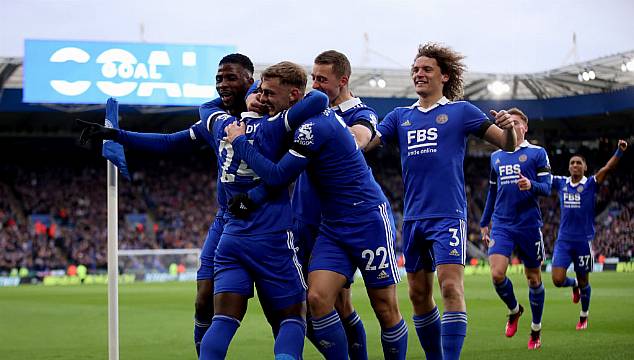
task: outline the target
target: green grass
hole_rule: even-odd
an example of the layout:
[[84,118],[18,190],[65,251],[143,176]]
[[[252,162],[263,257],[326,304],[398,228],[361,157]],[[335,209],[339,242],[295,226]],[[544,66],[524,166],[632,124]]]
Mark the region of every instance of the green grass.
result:
[[[631,358],[634,346],[634,274],[610,273],[598,273],[591,276],[593,289],[589,328],[583,332],[574,331],[580,306],[570,303],[570,289],[556,289],[547,280],[546,304],[543,321],[542,350],[529,352],[526,348],[530,323],[526,285],[520,274],[512,277],[518,297],[528,311],[520,322],[520,329],[513,339],[503,337],[506,309],[495,293],[488,276],[478,275],[466,277],[466,296],[468,305],[469,327],[463,354],[463,359],[616,359]],[[100,285],[59,287],[25,286],[14,288],[0,288],[0,358],[4,360],[21,359],[107,359],[107,307],[106,286]],[[120,286],[120,359],[195,359],[192,336],[193,328],[192,324],[195,283],[134,284]],[[271,359],[273,344],[268,326],[256,301],[251,301],[249,311],[229,350],[228,359]],[[354,303],[364,322],[367,334],[370,359],[381,359],[379,328],[371,310],[361,280],[353,287]],[[398,286],[401,309],[410,329],[408,359],[424,358],[411,321],[411,307],[408,302],[406,282]],[[310,343],[305,346],[305,359],[321,359]]]

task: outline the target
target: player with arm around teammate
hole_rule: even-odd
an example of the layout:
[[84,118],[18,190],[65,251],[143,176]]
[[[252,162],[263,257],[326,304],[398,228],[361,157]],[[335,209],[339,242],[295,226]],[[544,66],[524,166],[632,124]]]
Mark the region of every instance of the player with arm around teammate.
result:
[[507,112],[515,119],[515,129],[519,144],[515,151],[509,152],[499,150],[491,154],[491,168],[490,185],[485,207],[480,223],[482,239],[489,248],[488,252],[492,278],[496,292],[509,309],[509,317],[505,331],[506,337],[512,337],[516,333],[519,319],[523,312],[523,308],[515,297],[511,280],[505,276],[512,253],[515,249],[524,264],[524,268],[529,287],[529,297],[532,313],[531,333],[528,344],[528,349],[538,349],[541,345],[541,322],[545,296],[545,292],[541,277],[541,265],[544,259],[544,245],[541,230],[542,222],[538,196],[547,196],[550,190],[552,179],[548,157],[545,150],[541,147],[533,145],[524,139],[528,128],[528,119],[522,111],[514,107]]
[[[369,142],[375,134],[377,116],[374,110],[366,105],[358,98],[353,96],[348,87],[351,70],[350,62],[344,54],[334,50],[329,50],[321,53],[315,58],[311,75],[313,80],[312,87],[328,95],[330,108],[340,116],[353,134],[359,148],[363,149]],[[308,263],[321,221],[321,212],[320,201],[316,188],[311,182],[307,171],[304,171],[296,181],[293,193],[292,204],[294,216],[294,230],[296,238],[296,242],[305,272],[308,270]],[[352,360],[368,358],[367,352],[366,335],[363,323],[352,304],[350,287],[342,289],[338,295],[335,303],[335,307],[341,319],[347,337],[349,356]],[[313,336],[312,325],[309,316],[308,323],[307,337],[320,349]]]
[[[248,299],[253,296],[254,284],[257,289],[263,308],[272,310],[280,321],[279,331],[275,339],[274,351],[277,358],[299,359],[302,355],[305,326],[305,285],[300,265],[296,257],[291,228],[291,213],[288,190],[269,192],[265,201],[254,200],[254,191],[263,186],[259,177],[241,158],[225,138],[224,128],[237,118],[216,112],[212,114],[206,124],[219,151],[218,164],[229,204],[229,211],[225,217],[226,223],[216,251],[214,274],[214,293],[215,313],[210,330],[206,333],[201,346],[201,359],[221,359],[225,357],[228,347],[246,312]],[[277,113],[273,116],[243,113],[241,121],[245,126],[247,139],[269,159],[277,160],[285,151],[286,139],[295,118],[300,122],[326,108],[327,102],[325,95],[315,92],[303,97],[303,87],[296,86],[296,82],[305,84],[305,73],[298,74],[299,79],[283,86],[289,90],[289,110]],[[293,71],[281,63],[267,68],[263,74],[278,67],[283,71]],[[247,192],[253,201],[245,202],[244,196]],[[250,212],[243,211],[242,206],[252,207]]]
[[[82,136],[82,140],[93,139],[111,139],[131,149],[156,153],[169,153],[194,151],[210,142],[209,133],[201,124],[211,115],[209,111],[212,103],[220,106],[229,113],[236,116],[247,110],[245,102],[245,95],[254,81],[253,77],[254,67],[250,59],[242,54],[235,53],[227,55],[220,60],[215,78],[216,88],[219,98],[199,106],[199,121],[188,129],[170,134],[142,133],[106,128],[98,124],[86,124]],[[213,278],[214,258],[216,247],[224,226],[224,216],[227,206],[227,200],[218,174],[217,179],[216,196],[218,204],[218,209],[204,241],[200,257],[200,266],[197,272],[197,291],[195,303],[194,330],[194,341],[197,354],[200,355],[200,343],[211,322],[214,311],[213,298],[213,291],[214,287]],[[217,155],[217,148],[212,148]]]
[[[585,330],[588,325],[588,315],[591,293],[591,287],[589,281],[589,274],[592,270],[594,255],[592,251],[591,242],[594,237],[595,198],[600,186],[606,178],[610,171],[615,169],[628,145],[625,140],[619,140],[617,150],[605,165],[593,176],[586,178],[587,165],[585,158],[580,155],[573,155],[569,161],[569,169],[570,177],[554,176],[552,188],[559,194],[561,217],[557,239],[555,243],[552,266],[552,279],[555,287],[572,287],[572,298],[574,303],[581,301],[581,308],[579,321],[576,326],[576,330]],[[573,263],[576,279],[565,276],[571,262]]]
[[[419,46],[411,71],[412,81],[419,99],[413,106],[395,108],[377,126],[378,136],[370,144],[369,149],[381,143],[395,143],[399,146],[404,184],[404,213],[403,232],[404,252],[410,298],[414,312],[413,320],[420,343],[428,359],[459,359],[467,328],[467,316],[464,295],[463,277],[466,254],[466,200],[463,164],[466,151],[467,138],[471,133],[501,148],[515,149],[515,133],[513,129],[513,121],[505,111],[493,112],[497,125],[493,124],[478,108],[466,101],[454,101],[462,95],[463,87],[462,75],[465,68],[462,55],[443,45],[431,43]],[[433,297],[433,282],[436,269],[445,311],[441,317]]]
[[[233,148],[264,181],[271,186],[281,186],[289,183],[306,170],[317,191],[321,203],[322,220],[310,261],[308,280],[309,286],[308,301],[313,321],[314,335],[322,353],[328,359],[345,359],[349,356],[346,335],[339,316],[334,308],[335,301],[342,287],[351,282],[357,267],[361,270],[370,300],[382,330],[381,340],[385,359],[404,359],[406,355],[407,339],[407,327],[399,311],[395,284],[400,281],[394,251],[394,225],[389,204],[375,180],[354,139],[343,120],[330,109],[321,114],[307,120],[296,129],[292,147],[279,162],[275,163],[263,156],[247,142],[244,125],[234,124],[227,127],[228,140],[232,142]],[[277,73],[262,77],[262,101],[274,110],[283,109],[287,104],[288,94],[278,89],[276,85],[277,79],[284,79],[285,74]]]

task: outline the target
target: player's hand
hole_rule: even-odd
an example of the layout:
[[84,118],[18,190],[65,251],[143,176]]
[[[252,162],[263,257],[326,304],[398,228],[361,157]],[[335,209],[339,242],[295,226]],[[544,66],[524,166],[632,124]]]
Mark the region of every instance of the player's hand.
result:
[[519,188],[521,191],[525,191],[530,190],[532,186],[531,181],[520,173],[519,172],[519,177],[520,177],[517,183]]
[[490,114],[495,118],[495,124],[502,129],[509,129],[513,128],[515,124],[513,119],[512,119],[510,114],[505,110],[498,111],[492,110],[490,110]]
[[260,93],[256,92],[255,92],[251,94],[246,98],[246,103],[247,109],[248,111],[252,111],[262,115],[263,114],[267,114],[268,112],[268,107],[261,102],[260,101]]
[[249,198],[248,194],[244,193],[238,193],[231,198],[228,202],[228,206],[229,210],[236,218],[243,219],[247,219],[250,215],[258,206]]
[[100,124],[88,122],[80,119],[76,119],[76,124],[82,127],[82,131],[79,140],[81,145],[85,145],[88,141],[93,140],[115,140],[118,134],[118,130],[112,128],[108,128]]
[[246,127],[244,123],[240,121],[235,121],[224,128],[227,135],[225,139],[229,142],[231,143],[238,137],[245,134],[246,132]]
[[618,148],[622,151],[624,152],[627,148],[628,147],[628,143],[624,140],[620,139],[618,142]]
[[490,230],[488,226],[484,227],[481,227],[480,229],[481,233],[481,237],[484,244],[488,247],[490,246]]

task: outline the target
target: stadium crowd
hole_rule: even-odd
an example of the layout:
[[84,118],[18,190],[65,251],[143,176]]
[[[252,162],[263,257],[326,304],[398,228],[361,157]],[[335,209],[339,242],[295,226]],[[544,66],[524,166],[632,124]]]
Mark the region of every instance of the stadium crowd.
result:
[[[6,273],[14,268],[25,267],[34,271],[61,269],[73,264],[84,264],[90,269],[106,268],[106,189],[104,185],[106,175],[102,160],[95,160],[90,162],[69,160],[30,167],[7,164],[0,165],[0,247],[0,273]],[[130,162],[134,177],[131,182],[119,180],[119,216],[120,230],[119,249],[200,248],[217,208],[215,200],[216,177],[211,152],[204,152],[197,155],[163,159],[144,159]],[[634,247],[634,188],[634,177],[628,169],[627,161],[613,174],[608,177],[597,198],[596,236],[593,242],[595,256],[631,258]],[[480,240],[478,223],[485,203],[489,172],[489,157],[479,153],[465,160],[465,172],[468,202],[469,240],[482,250],[486,247]],[[369,153],[368,161],[391,203],[397,227],[397,250],[402,246],[401,238],[403,186],[401,181],[398,155],[393,150]],[[540,199],[544,223],[543,231],[548,257],[552,256],[552,251],[559,223],[559,203],[556,195]],[[605,144],[596,149],[575,149],[587,157],[590,175],[604,164],[613,149],[613,144]],[[554,174],[567,175],[567,164],[571,150],[559,147],[549,154]]]

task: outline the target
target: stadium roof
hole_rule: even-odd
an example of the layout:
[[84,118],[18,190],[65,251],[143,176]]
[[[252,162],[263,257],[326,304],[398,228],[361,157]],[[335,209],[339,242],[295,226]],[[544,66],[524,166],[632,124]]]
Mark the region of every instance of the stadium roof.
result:
[[[465,76],[465,100],[517,100],[546,99],[608,92],[634,86],[634,50],[599,58],[589,61],[572,64],[544,72],[521,74],[500,74],[467,72]],[[354,68],[351,80],[351,89],[356,96],[376,98],[416,98],[411,81],[408,69]],[[22,88],[22,58],[0,58],[0,91],[4,88]],[[268,64],[256,65],[256,77],[265,68]],[[310,72],[310,65],[305,68]],[[583,79],[585,71],[587,80]]]

